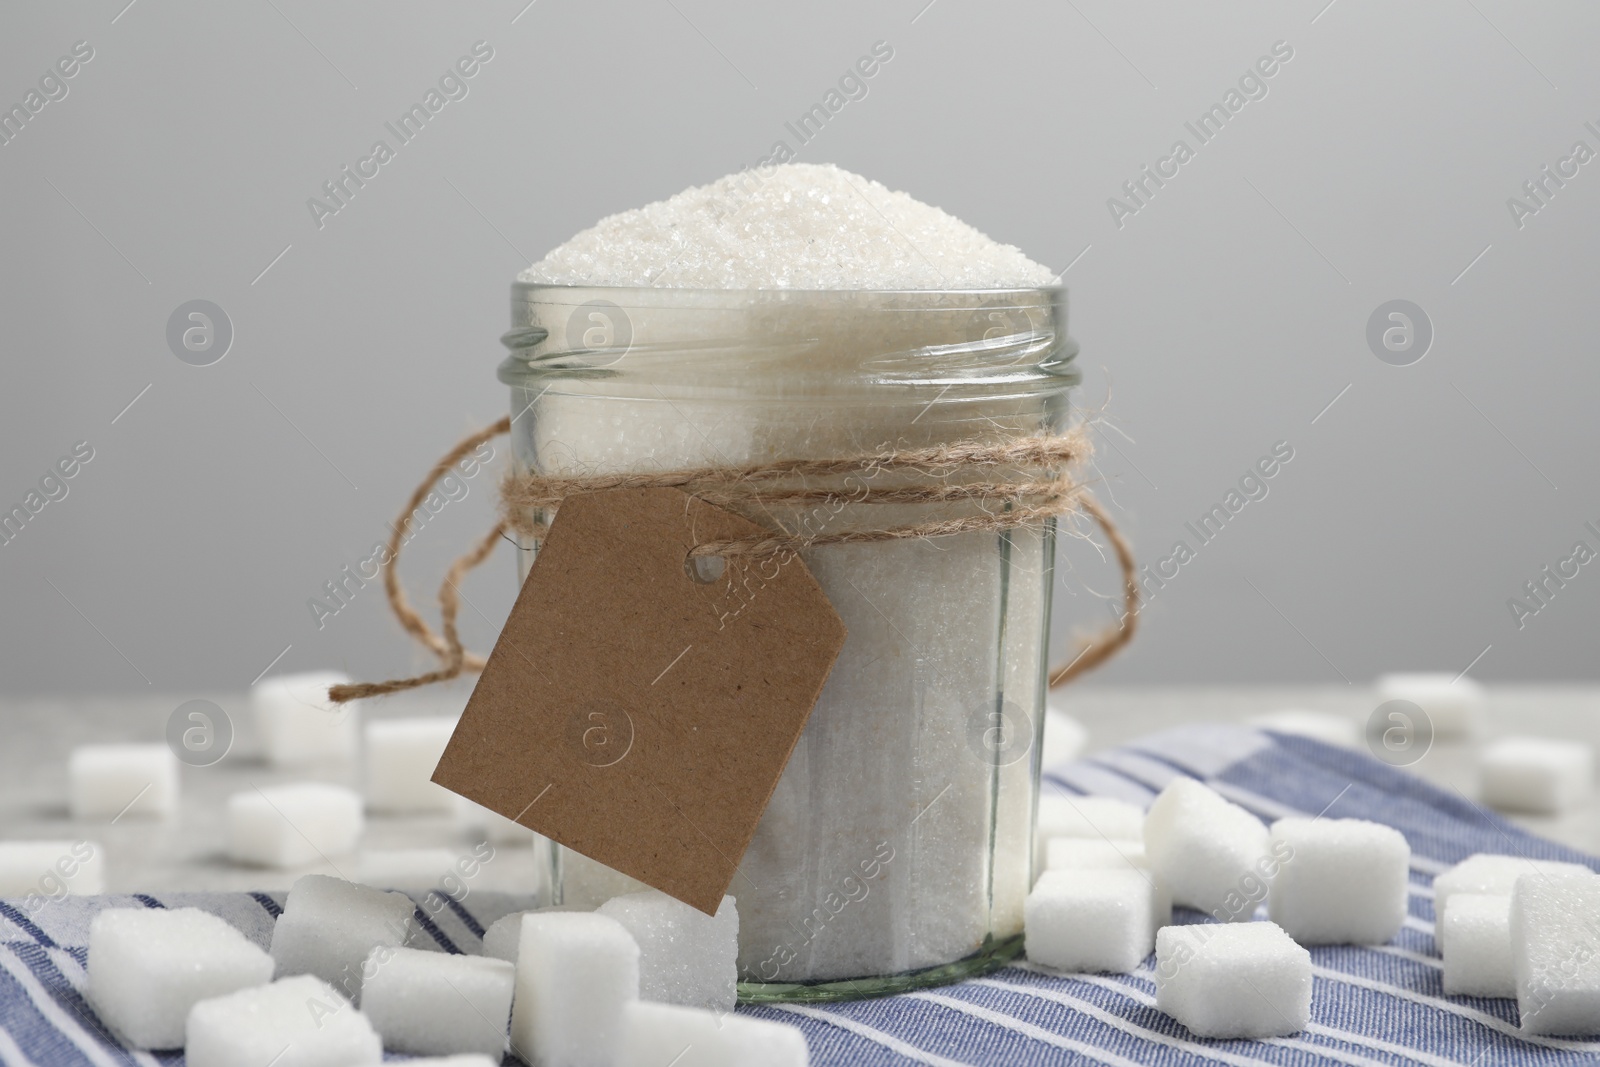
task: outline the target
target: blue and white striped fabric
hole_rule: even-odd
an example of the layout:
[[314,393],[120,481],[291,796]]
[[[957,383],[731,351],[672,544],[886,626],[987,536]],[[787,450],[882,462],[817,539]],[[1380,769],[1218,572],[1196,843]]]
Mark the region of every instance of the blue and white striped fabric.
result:
[[[1518,1028],[1515,1001],[1444,996],[1433,932],[1432,877],[1475,851],[1599,864],[1595,859],[1529,835],[1452,791],[1441,790],[1365,756],[1304,739],[1233,727],[1206,726],[1181,729],[1049,772],[1045,787],[1073,794],[1113,795],[1142,803],[1178,774],[1198,777],[1266,820],[1292,814],[1367,818],[1400,828],[1413,848],[1410,916],[1395,943],[1374,948],[1311,948],[1315,977],[1310,1027],[1293,1037],[1263,1041],[1200,1041],[1155,1008],[1151,966],[1129,976],[1060,976],[1024,965],[944,988],[846,1005],[742,1007],[740,1012],[794,1023],[807,1034],[813,1065],[989,1064],[1226,1065],[1239,1067],[1319,1065],[1460,1067],[1600,1063],[1600,1041],[1523,1037]],[[168,896],[73,898],[28,915],[13,902],[0,903],[0,1061],[8,1065],[175,1066],[181,1055],[128,1052],[109,1037],[82,996],[88,920],[99,907],[193,905],[214,911],[265,946],[282,898],[276,894],[176,894]],[[477,953],[488,922],[529,902],[485,892],[429,917],[420,910],[422,947]],[[1204,921],[1198,913],[1180,913],[1179,921]]]

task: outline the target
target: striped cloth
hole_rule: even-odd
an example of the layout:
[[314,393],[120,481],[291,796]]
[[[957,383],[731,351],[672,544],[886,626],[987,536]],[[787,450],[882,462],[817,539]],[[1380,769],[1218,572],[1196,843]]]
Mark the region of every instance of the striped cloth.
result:
[[[1146,802],[1175,775],[1195,776],[1266,820],[1292,814],[1373,819],[1400,828],[1412,846],[1410,914],[1397,940],[1383,947],[1313,947],[1314,987],[1310,1027],[1293,1037],[1259,1041],[1200,1041],[1155,1008],[1151,962],[1132,975],[1062,977],[1024,964],[945,988],[847,1004],[743,1007],[741,1013],[793,1023],[806,1033],[814,1065],[1011,1064],[1200,1065],[1422,1065],[1434,1067],[1600,1063],[1600,1042],[1522,1036],[1515,1001],[1444,996],[1433,932],[1432,877],[1473,852],[1491,852],[1600,865],[1600,861],[1525,833],[1455,792],[1442,790],[1363,755],[1308,740],[1238,727],[1198,726],[1173,731],[1048,772],[1045,788]],[[0,905],[0,1062],[9,1065],[176,1065],[182,1054],[129,1052],[110,1037],[83,997],[88,920],[102,906],[199,906],[220,915],[263,946],[281,906],[282,894],[205,893],[71,898],[29,913],[12,900]],[[430,916],[419,907],[417,945],[447,952],[480,952],[483,930],[492,920],[532,902],[503,894],[475,893]],[[1177,921],[1204,921],[1198,913],[1180,911]]]

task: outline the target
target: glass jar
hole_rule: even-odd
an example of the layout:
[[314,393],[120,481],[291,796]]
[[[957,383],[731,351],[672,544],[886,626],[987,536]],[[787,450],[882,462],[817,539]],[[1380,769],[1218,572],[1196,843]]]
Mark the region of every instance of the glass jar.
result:
[[[1038,782],[1055,530],[1046,524],[886,543],[813,546],[801,556],[845,623],[849,635],[730,887],[738,907],[740,996],[743,1001],[850,999],[939,984],[998,968],[1020,952]],[[707,465],[740,466],[783,459],[830,458],[979,438],[988,440],[1063,429],[1077,346],[1066,336],[1065,292],[1059,288],[983,291],[734,291],[517,285],[500,378],[511,387],[513,469],[559,475],[652,471]],[[569,850],[553,847],[550,860],[557,901],[589,907],[639,884]],[[831,528],[908,524],[952,514],[945,504],[851,504],[827,518]],[[802,527],[799,509],[732,507],[753,520],[794,532]],[[525,578],[537,545],[522,544],[520,576]]]

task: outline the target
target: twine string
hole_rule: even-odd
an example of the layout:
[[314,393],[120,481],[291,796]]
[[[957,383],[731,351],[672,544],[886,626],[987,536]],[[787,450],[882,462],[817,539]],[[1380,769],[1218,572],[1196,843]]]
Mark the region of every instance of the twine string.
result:
[[[336,703],[399,692],[482,670],[485,659],[464,649],[457,631],[461,579],[490,555],[508,530],[542,541],[549,526],[529,517],[533,511],[555,509],[568,495],[631,488],[675,487],[716,505],[889,504],[977,503],[981,513],[914,523],[801,534],[780,533],[696,543],[688,554],[697,557],[753,558],[789,554],[824,545],[871,543],[1020,528],[1075,510],[1084,511],[1103,530],[1115,553],[1123,578],[1123,610],[1117,624],[1086,640],[1073,660],[1048,672],[1049,687],[1059,687],[1106,662],[1131,641],[1136,628],[1140,596],[1132,548],[1100,503],[1068,474],[1054,471],[1083,463],[1092,450],[1082,427],[1065,434],[1028,436],[995,443],[975,440],[834,459],[785,460],[743,467],[698,467],[672,471],[572,477],[509,473],[501,486],[501,516],[487,535],[451,565],[438,592],[442,633],[436,633],[412,606],[398,580],[397,561],[413,513],[443,476],[476,447],[511,429],[508,416],[460,441],[433,466],[394,525],[383,580],[390,605],[402,627],[440,659],[439,668],[413,677],[330,687],[329,698]],[[957,471],[978,473],[1031,469],[1053,473],[1015,480],[878,486],[871,482],[884,472],[901,472],[926,478]],[[792,484],[797,478],[866,476],[850,491]]]
[[[502,434],[509,433],[511,417],[505,416],[489,426],[464,438],[435,463],[424,480],[415,490],[393,525],[387,546],[388,556],[384,566],[384,587],[391,609],[404,629],[447,662],[459,651],[464,670],[481,670],[485,662],[483,658],[463,650],[452,650],[451,642],[434,632],[411,604],[398,579],[397,563],[402,544],[413,520],[413,515],[440,480],[452,470],[457,463],[484,443]],[[451,631],[454,627],[454,606],[446,612],[445,589],[440,588],[442,624]],[[456,595],[452,588],[450,595],[452,603]]]

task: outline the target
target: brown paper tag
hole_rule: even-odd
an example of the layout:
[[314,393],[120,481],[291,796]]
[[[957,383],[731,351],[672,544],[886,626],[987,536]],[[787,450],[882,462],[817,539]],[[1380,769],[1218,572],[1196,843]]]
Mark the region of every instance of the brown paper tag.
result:
[[695,543],[761,534],[758,525],[674,489],[650,488],[575,495],[564,500],[432,780],[566,846],[711,914],[719,905],[845,639],[845,626],[798,557],[728,560],[721,576],[705,581],[686,554]]

